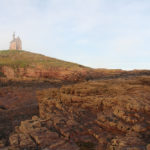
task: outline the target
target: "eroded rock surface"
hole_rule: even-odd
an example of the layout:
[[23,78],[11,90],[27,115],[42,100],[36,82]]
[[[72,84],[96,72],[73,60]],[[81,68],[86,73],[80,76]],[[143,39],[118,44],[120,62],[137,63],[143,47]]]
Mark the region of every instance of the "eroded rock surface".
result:
[[49,121],[40,119],[36,116],[35,116],[31,118],[33,119],[32,120],[22,121],[20,127],[16,127],[15,133],[10,136],[9,140],[12,148],[29,149],[37,149],[54,150],[79,150],[78,146],[72,141],[70,141],[66,139],[53,129],[49,128]]
[[10,140],[11,147],[23,149],[23,148],[30,149],[59,150],[123,150],[148,150],[150,141],[150,130],[149,132],[150,124],[150,90],[149,77],[137,77],[139,78],[123,79],[118,79],[103,81],[93,81],[81,83],[74,85],[51,89],[42,91],[38,93],[39,108],[40,118],[34,116],[31,120],[23,121],[20,126],[16,128],[15,132],[11,133]]
[[[15,81],[3,79],[3,81],[0,77],[0,148],[3,145],[8,145],[9,134],[14,130],[15,126],[17,126],[19,125],[21,121],[29,119],[31,119],[33,115],[37,115],[39,114],[38,105],[36,94],[36,91],[40,89],[50,88],[53,87],[60,86],[60,83],[58,82],[46,80],[40,80],[36,81],[32,80],[27,81],[17,80]],[[3,144],[1,144],[2,143],[3,141]]]

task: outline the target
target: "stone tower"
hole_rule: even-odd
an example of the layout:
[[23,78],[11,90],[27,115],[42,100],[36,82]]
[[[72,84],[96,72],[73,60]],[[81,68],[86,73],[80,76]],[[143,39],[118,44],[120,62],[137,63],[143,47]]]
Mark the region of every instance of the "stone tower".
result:
[[19,39],[19,35],[16,39],[15,37],[15,33],[13,33],[13,39],[10,43],[10,48],[8,49],[13,50],[22,50],[22,43],[20,37]]

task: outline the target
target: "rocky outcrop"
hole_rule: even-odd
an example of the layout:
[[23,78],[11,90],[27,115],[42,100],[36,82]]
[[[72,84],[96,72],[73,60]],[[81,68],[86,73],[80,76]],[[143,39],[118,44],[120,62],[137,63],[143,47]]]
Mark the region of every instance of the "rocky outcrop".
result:
[[22,79],[26,80],[31,79],[37,80],[42,79],[47,79],[58,80],[67,82],[70,81],[72,82],[85,81],[96,79],[102,79],[100,80],[107,79],[124,78],[140,76],[145,75],[150,75],[150,71],[129,71],[129,72],[121,70],[113,70],[101,69],[97,69],[85,68],[85,67],[78,69],[72,69],[57,67],[53,67],[43,68],[45,67],[38,65],[40,66],[28,67],[19,67],[1,66],[0,69],[0,76],[4,77],[8,79],[14,80],[18,79]]
[[93,78],[97,76],[96,72],[90,71],[88,69],[84,69],[79,71],[72,70],[68,70],[61,68],[56,68],[58,69],[52,68],[54,67],[48,69],[40,68],[36,67],[38,68],[15,68],[17,69],[8,66],[4,66],[0,69],[0,73],[8,79],[24,78],[28,78],[41,79],[41,78],[46,79],[57,79],[67,81],[78,81]]
[[7,66],[3,66],[1,70],[1,71],[5,77],[9,78],[7,79],[11,79],[15,78],[15,73],[13,68]]
[[36,81],[28,80],[29,81],[17,80],[16,81],[9,79],[0,79],[0,146],[1,144],[2,146],[1,141],[6,144],[8,144],[8,142],[9,134],[14,130],[15,126],[19,125],[21,121],[29,119],[31,119],[33,115],[38,115],[38,104],[36,94],[36,90],[54,87],[59,86],[60,86],[60,83],[56,81],[46,81],[41,79],[41,80]]
[[[32,118],[33,115],[38,115],[38,105],[36,101],[36,97],[32,96],[30,92],[25,89],[15,89],[11,90],[7,88],[5,91],[0,88],[0,148],[3,146],[8,145],[8,138],[10,133],[14,130],[15,126],[19,125],[22,120],[24,120]],[[2,96],[1,92],[4,92]],[[12,90],[16,90],[15,92]],[[27,97],[23,96],[26,95]],[[33,89],[32,92],[34,92]],[[19,92],[21,93],[18,93]]]
[[38,93],[39,108],[40,118],[34,116],[31,120],[23,121],[20,126],[16,128],[15,132],[10,137],[10,141],[11,147],[31,149],[43,149],[58,150],[84,149],[89,150],[93,149],[98,150],[142,150],[149,149],[150,137],[149,127],[150,125],[150,117],[149,119],[150,111],[150,89],[149,84],[143,84],[143,81],[150,81],[150,77],[138,77],[140,78],[124,79],[117,79],[105,81],[91,81],[69,86],[65,86],[61,88],[55,88],[42,91]]
[[36,149],[55,150],[75,150],[79,150],[78,146],[72,141],[69,141],[67,140],[54,130],[49,128],[50,126],[49,122],[45,120],[41,120],[41,119],[35,116],[31,118],[33,119],[21,122],[21,124],[19,128],[16,128],[16,133],[11,135],[9,139],[11,145],[14,149],[18,148],[23,149],[27,149],[31,150],[31,149],[35,150]]

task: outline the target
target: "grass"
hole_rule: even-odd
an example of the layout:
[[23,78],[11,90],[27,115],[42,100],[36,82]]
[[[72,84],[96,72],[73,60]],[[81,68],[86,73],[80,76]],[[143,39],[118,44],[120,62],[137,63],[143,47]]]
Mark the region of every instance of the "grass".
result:
[[11,50],[3,50],[1,51],[0,52],[0,66],[5,66],[3,65],[9,66],[14,68],[19,67],[23,68],[30,67],[43,66],[41,67],[47,68],[51,67],[55,68],[62,67],[66,69],[78,69],[85,68],[84,66],[77,64],[60,60],[54,58],[43,56],[45,55],[37,54],[25,51]]

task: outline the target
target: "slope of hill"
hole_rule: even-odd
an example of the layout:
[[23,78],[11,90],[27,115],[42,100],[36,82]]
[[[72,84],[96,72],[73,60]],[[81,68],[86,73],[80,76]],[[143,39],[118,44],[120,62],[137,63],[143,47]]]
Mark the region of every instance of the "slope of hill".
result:
[[[91,69],[78,64],[67,62],[53,58],[47,57],[43,55],[33,53],[25,51],[13,51],[7,50],[9,51],[0,51],[0,76],[4,76],[8,78],[17,78],[21,77],[34,78],[44,78],[59,79],[64,80],[62,79],[69,80],[68,75],[70,76],[78,73],[78,75],[76,75],[76,77],[81,76],[83,75],[84,77],[87,72],[93,70]],[[80,71],[80,75],[79,73]]]
[[44,67],[46,69],[50,67],[62,67],[68,69],[66,68],[75,69],[80,69],[85,68],[85,67],[78,64],[73,63],[64,61],[49,57],[39,54],[29,52],[25,51],[11,50],[3,50],[5,51],[0,51],[0,66],[5,65],[10,66],[14,68],[18,67],[19,68],[33,67],[40,66]]
[[38,54],[25,51],[7,50],[3,51],[0,51],[0,77],[5,77],[8,79],[25,79],[23,80],[30,79],[39,79],[54,79],[66,81],[80,81],[99,78],[117,78],[121,76],[124,77],[129,76],[146,75],[150,75],[150,71],[146,70],[141,70],[127,71],[116,69],[95,69],[87,67],[74,63],[68,62]]

